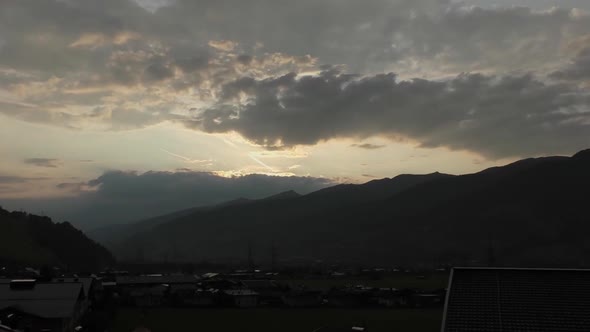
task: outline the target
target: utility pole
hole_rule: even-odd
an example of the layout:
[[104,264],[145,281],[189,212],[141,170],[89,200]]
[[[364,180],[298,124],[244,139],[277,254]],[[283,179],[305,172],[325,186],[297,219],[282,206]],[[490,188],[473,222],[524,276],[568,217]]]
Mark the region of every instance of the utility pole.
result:
[[277,252],[275,244],[274,245],[274,241],[271,247],[271,268],[272,272],[276,272],[277,270]]
[[496,257],[492,239],[491,235],[489,235],[488,242],[488,246],[487,263],[488,267],[492,267],[496,266],[497,262],[496,261]]
[[253,259],[252,246],[250,241],[248,244],[248,253],[247,251],[248,259],[248,266],[249,270],[253,272],[255,269],[254,261]]

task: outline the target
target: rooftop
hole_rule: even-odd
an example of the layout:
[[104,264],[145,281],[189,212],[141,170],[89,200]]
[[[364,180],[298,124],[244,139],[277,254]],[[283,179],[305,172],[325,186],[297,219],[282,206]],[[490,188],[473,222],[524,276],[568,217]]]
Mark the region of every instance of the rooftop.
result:
[[28,289],[13,289],[10,284],[4,283],[0,285],[0,310],[12,308],[37,316],[47,318],[59,318],[70,317],[73,313],[77,301],[82,291],[82,283],[39,283]]
[[484,332],[489,331],[590,331],[590,270],[560,269],[491,268],[456,268],[452,271],[445,308],[442,331],[445,332],[475,330]]

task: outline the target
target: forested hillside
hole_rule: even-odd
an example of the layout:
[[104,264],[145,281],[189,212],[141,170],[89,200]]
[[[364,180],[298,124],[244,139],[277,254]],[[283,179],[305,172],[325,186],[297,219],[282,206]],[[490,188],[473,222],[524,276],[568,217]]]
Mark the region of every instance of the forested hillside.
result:
[[48,217],[35,215],[22,212],[10,212],[0,208],[0,262],[16,264],[26,264],[35,266],[48,265],[56,265],[76,271],[93,271],[114,263],[114,258],[108,250],[91,240],[83,233],[75,228],[69,222],[55,223]]

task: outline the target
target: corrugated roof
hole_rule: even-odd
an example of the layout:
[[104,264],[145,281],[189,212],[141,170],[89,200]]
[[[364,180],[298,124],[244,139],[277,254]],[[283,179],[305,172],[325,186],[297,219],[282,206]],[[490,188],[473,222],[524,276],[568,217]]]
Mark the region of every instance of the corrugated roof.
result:
[[60,318],[69,317],[73,314],[75,306],[82,289],[82,283],[44,283],[36,284],[34,288],[22,290],[15,290],[11,289],[10,284],[0,284],[0,309],[14,308],[33,315],[46,318]]
[[493,332],[498,331],[590,331],[590,270],[529,269],[455,268],[452,272],[446,304],[442,330],[446,332],[469,331]]
[[14,332],[16,331],[7,326],[1,325],[0,326],[0,332]]
[[76,278],[70,277],[68,278],[56,278],[52,279],[53,284],[54,283],[61,283],[59,282],[68,283],[73,283],[78,282],[82,283],[84,291],[84,297],[88,297],[90,289],[94,280],[94,278],[90,277],[86,277]]

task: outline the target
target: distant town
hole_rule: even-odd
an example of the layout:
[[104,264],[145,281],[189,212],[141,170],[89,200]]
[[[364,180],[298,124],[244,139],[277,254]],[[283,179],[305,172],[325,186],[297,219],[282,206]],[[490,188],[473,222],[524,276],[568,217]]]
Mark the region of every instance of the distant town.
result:
[[[310,272],[290,271],[236,270],[224,272],[156,273],[143,274],[126,271],[108,270],[90,275],[63,273],[57,268],[45,268],[41,270],[30,268],[3,268],[0,272],[0,331],[60,332],[87,331],[119,331],[115,325],[120,316],[130,312],[138,313],[140,317],[167,308],[202,310],[228,310],[237,309],[248,310],[269,309],[292,310],[345,309],[382,310],[432,309],[440,314],[444,303],[447,270],[443,268],[431,271],[413,271],[394,268],[343,269]],[[143,331],[151,328],[140,319],[129,331]],[[366,322],[360,321],[354,327],[362,331]],[[324,326],[320,325],[308,332],[316,331]]]

